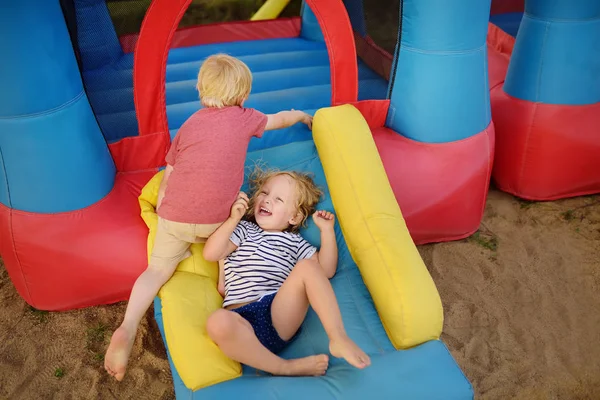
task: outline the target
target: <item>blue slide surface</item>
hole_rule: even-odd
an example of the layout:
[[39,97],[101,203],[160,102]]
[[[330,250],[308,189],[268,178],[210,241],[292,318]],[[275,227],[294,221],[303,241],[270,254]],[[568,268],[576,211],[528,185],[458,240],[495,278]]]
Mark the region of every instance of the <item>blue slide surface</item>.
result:
[[[247,367],[242,370],[244,376],[193,392],[184,385],[169,355],[177,399],[233,399],[243,394],[244,399],[327,399],[360,400],[372,397],[379,399],[413,399],[434,400],[473,399],[473,389],[442,341],[430,341],[409,350],[397,351],[391,343],[383,327],[371,297],[349,252],[337,222],[335,228],[339,254],[338,270],[331,281],[339,304],[346,329],[350,337],[369,354],[373,364],[365,370],[358,370],[348,365],[344,360],[331,358],[329,370],[324,377],[274,377]],[[318,208],[333,210],[323,170],[314,143],[310,140],[249,153],[245,170],[250,171],[257,162],[279,169],[291,169],[311,173],[316,183],[324,190],[325,194]],[[285,358],[294,358],[324,353],[328,354],[328,338],[316,314],[311,308],[298,336],[280,355]],[[300,233],[313,244],[319,246],[319,232],[312,221]],[[161,302],[157,297],[154,304],[155,316],[164,340]],[[247,190],[246,184],[242,190]]]

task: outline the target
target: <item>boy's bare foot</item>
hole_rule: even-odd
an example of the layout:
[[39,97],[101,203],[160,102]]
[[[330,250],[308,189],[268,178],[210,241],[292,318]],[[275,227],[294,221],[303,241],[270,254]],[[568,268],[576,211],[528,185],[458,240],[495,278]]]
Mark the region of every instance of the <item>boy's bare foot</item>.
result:
[[332,355],[338,358],[343,358],[350,364],[357,368],[361,369],[369,366],[371,362],[369,356],[361,349],[347,336],[344,336],[330,341],[330,345],[329,348]]
[[121,381],[124,377],[129,357],[133,344],[135,336],[130,334],[126,329],[120,326],[113,334],[107,351],[105,357],[105,361],[104,365],[107,372],[119,381]]
[[279,374],[276,375],[293,376],[320,376],[324,375],[328,367],[329,357],[326,355],[317,355],[296,359],[286,360]]

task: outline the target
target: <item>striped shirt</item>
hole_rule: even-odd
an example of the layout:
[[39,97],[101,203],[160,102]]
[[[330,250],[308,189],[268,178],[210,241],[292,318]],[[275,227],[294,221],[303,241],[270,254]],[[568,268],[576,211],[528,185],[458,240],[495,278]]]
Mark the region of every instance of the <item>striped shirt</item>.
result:
[[299,260],[309,258],[314,255],[317,249],[298,234],[289,232],[266,232],[254,223],[241,220],[229,239],[238,247],[225,260],[224,266],[225,276],[225,296],[223,307],[233,304],[237,304],[255,301],[267,294],[276,293]]

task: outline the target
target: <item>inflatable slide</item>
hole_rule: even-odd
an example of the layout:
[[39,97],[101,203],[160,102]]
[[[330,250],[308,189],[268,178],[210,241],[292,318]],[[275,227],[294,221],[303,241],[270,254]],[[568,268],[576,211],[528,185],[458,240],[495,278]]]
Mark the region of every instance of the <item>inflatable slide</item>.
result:
[[[441,302],[434,284],[407,230],[373,140],[369,125],[377,126],[378,121],[367,122],[358,109],[350,104],[317,111],[313,127],[314,142],[304,141],[250,153],[247,161],[248,171],[257,163],[271,167],[309,172],[326,192],[319,208],[335,209],[339,223],[336,227],[340,258],[337,272],[332,282],[349,335],[371,356],[372,365],[364,370],[358,370],[338,359],[332,359],[327,374],[317,378],[291,378],[273,377],[234,362],[221,353],[206,333],[205,324],[209,314],[219,308],[222,300],[216,289],[216,267],[201,259],[202,245],[192,246],[193,257],[182,262],[174,276],[161,290],[155,304],[155,316],[167,345],[177,398],[198,399],[234,398],[242,395],[249,399],[273,398],[364,399],[371,393],[378,393],[378,398],[387,399],[402,397],[414,399],[469,399],[473,397],[471,386],[439,337],[443,322]],[[316,314],[311,309],[298,337],[281,355],[285,358],[299,357],[328,352],[328,338]],[[160,174],[144,188],[140,201],[144,218],[150,229],[150,246],[157,221],[154,211],[160,180]],[[319,232],[312,223],[300,233],[315,245],[319,245]]]

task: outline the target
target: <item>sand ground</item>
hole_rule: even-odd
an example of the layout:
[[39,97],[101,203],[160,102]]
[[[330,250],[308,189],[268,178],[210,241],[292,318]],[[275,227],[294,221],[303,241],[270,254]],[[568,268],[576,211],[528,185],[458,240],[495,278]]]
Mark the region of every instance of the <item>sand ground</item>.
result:
[[[437,285],[444,305],[445,319],[443,338],[456,360],[472,383],[479,399],[600,399],[600,195],[544,203],[529,203],[492,189],[479,233],[463,241],[420,246],[420,251]],[[111,333],[117,326],[124,311],[124,303],[59,313],[49,313],[33,310],[18,296],[4,268],[0,269],[0,399],[173,399],[174,395],[170,371],[161,337],[150,310],[145,318],[136,342],[128,375],[122,383],[113,382],[102,370],[102,358]]]

